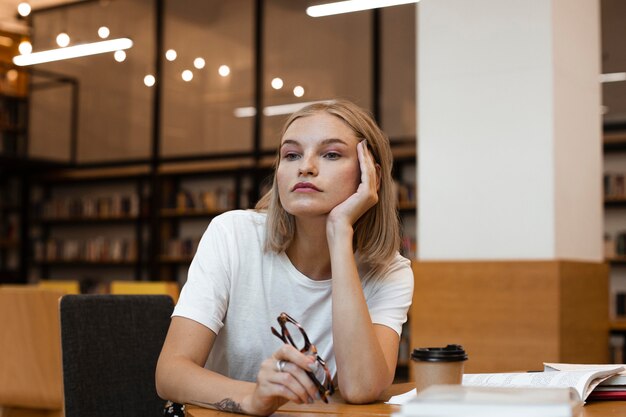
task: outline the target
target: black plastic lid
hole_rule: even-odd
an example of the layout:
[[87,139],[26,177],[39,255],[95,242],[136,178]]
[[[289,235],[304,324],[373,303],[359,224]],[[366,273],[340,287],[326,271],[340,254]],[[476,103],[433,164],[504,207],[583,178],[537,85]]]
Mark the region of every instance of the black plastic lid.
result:
[[468,357],[464,349],[461,345],[451,344],[444,348],[440,347],[418,348],[414,349],[411,355],[411,359],[415,361],[440,362],[450,362],[465,361]]

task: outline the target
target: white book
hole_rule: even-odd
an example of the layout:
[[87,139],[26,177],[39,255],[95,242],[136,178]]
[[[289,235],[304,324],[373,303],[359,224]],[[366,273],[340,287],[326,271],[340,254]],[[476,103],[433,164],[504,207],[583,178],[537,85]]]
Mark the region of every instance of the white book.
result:
[[602,386],[626,385],[626,370],[623,369],[624,365],[618,364],[579,364],[557,363],[544,363],[544,371],[562,371],[585,370],[612,370],[618,368],[622,368],[620,372],[601,382],[599,385]]
[[549,388],[574,388],[582,400],[585,401],[591,392],[602,382],[624,370],[622,366],[614,366],[603,369],[591,369],[565,370],[557,372],[534,372],[512,373],[474,374],[465,374],[462,382],[464,386],[503,387],[530,388],[528,387]]
[[530,388],[472,387],[457,385],[436,385],[428,388],[403,405],[399,413],[394,413],[392,417],[540,417],[575,417],[579,415],[582,409],[582,402],[574,390],[567,388]]

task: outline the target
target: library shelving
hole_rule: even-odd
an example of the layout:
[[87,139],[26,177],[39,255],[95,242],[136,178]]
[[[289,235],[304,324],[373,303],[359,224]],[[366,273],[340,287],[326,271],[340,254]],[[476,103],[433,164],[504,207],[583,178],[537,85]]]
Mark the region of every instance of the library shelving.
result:
[[101,275],[108,280],[117,279],[144,279],[146,261],[146,246],[149,188],[149,166],[135,166],[104,169],[66,169],[37,177],[33,181],[30,194],[32,222],[29,233],[31,242],[32,268],[35,279],[63,278],[86,279],[98,279]]
[[605,223],[605,257],[610,266],[610,288],[609,293],[611,310],[608,315],[612,318],[610,322],[610,346],[611,362],[616,363],[622,363],[625,357],[624,353],[626,348],[626,212],[626,190],[625,186],[626,166],[626,131],[607,131],[604,135],[603,145],[605,170],[603,179],[604,191]]

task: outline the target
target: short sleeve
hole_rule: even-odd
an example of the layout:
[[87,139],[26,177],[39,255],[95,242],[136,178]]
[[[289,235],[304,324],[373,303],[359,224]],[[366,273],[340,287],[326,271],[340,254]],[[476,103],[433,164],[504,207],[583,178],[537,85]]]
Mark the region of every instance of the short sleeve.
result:
[[366,284],[364,291],[371,319],[374,324],[381,324],[391,328],[401,335],[402,331],[402,325],[407,321],[407,314],[412,302],[414,283],[413,273],[410,265],[410,261],[398,254],[383,273],[382,277],[374,281],[370,284]]
[[172,316],[178,316],[191,319],[204,325],[217,334],[223,326],[223,321],[228,307],[231,272],[229,237],[233,235],[230,231],[224,214],[213,219],[199,242],[198,248],[189,268],[187,280],[181,292],[179,299]]

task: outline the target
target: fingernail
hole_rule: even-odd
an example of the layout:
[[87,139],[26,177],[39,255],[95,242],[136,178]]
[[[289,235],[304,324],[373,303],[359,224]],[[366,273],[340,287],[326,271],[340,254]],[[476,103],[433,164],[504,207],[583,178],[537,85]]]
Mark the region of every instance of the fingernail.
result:
[[321,397],[319,392],[316,392],[316,397],[318,400],[322,398]]
[[310,404],[314,403],[314,399],[313,398],[309,396],[308,399],[308,403]]
[[311,363],[308,366],[310,370],[314,372],[317,371],[318,367],[318,362],[316,361]]

